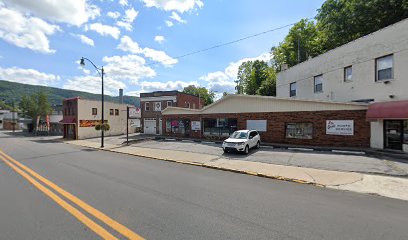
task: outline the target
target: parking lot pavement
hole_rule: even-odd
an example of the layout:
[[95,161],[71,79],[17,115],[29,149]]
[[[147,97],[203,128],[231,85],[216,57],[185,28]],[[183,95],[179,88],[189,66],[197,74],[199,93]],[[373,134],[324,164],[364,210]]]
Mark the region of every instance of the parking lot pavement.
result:
[[189,141],[174,141],[152,140],[132,144],[131,146],[158,149],[163,149],[199,153],[217,156],[233,160],[240,160],[290,166],[296,166],[310,168],[339,171],[355,172],[381,174],[397,176],[408,176],[408,162],[397,162],[383,158],[379,158],[362,155],[355,155],[326,152],[304,151],[299,151],[283,149],[275,149],[268,147],[262,147],[258,150],[251,150],[249,155],[234,153],[224,154],[221,148],[220,144],[210,143],[200,143]]

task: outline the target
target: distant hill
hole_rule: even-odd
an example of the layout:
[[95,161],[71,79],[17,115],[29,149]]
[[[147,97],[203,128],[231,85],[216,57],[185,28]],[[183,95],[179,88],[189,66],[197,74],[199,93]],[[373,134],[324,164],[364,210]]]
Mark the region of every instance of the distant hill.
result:
[[[0,80],[0,101],[4,100],[10,106],[14,100],[17,105],[19,103],[23,95],[29,95],[35,92],[43,91],[48,94],[50,103],[55,105],[62,104],[63,99],[68,98],[79,97],[83,99],[97,100],[101,100],[101,95],[78,91],[62,89],[58,88],[25,84],[18,83],[2,80]],[[140,100],[138,97],[130,96],[124,96],[124,103],[133,105],[139,107],[140,105]],[[119,97],[114,97],[105,95],[105,100],[112,102],[119,102]]]

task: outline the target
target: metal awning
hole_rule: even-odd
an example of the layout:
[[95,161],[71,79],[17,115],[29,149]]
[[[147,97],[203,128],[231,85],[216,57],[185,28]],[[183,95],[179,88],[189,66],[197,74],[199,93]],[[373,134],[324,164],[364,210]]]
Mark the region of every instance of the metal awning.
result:
[[60,121],[58,122],[61,124],[76,124],[76,122],[75,118],[65,117]]
[[403,100],[405,101],[401,101],[381,102],[370,104],[367,111],[366,118],[368,121],[372,121],[380,119],[408,119],[408,100]]

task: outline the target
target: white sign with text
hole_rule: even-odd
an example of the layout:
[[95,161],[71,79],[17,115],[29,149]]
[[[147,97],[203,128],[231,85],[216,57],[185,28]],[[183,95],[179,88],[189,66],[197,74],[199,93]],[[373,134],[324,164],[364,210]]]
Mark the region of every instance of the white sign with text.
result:
[[329,135],[341,135],[350,136],[354,135],[354,120],[326,120],[326,134]]
[[200,131],[201,129],[201,122],[199,121],[192,121],[191,124],[191,129],[194,131]]

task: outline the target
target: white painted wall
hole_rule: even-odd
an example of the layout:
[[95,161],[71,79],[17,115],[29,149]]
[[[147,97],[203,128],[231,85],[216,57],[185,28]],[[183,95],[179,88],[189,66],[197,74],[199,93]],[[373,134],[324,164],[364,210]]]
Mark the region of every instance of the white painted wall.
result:
[[370,123],[371,132],[370,145],[371,148],[382,149],[384,148],[384,143],[383,139],[384,139],[383,120],[377,120],[379,121],[374,121]]
[[[375,101],[384,101],[408,99],[408,19],[407,19],[349,43],[279,73],[277,81],[277,97],[289,98],[289,91],[290,83],[297,82],[297,99],[309,99],[328,100],[345,102],[362,99],[375,99]],[[389,84],[375,81],[375,59],[389,54],[393,54],[394,58],[394,77]],[[323,73],[323,93],[314,93],[314,77]],[[351,65],[353,72],[351,82],[344,82],[344,68]],[[389,95],[394,95],[395,97],[391,99]]]

